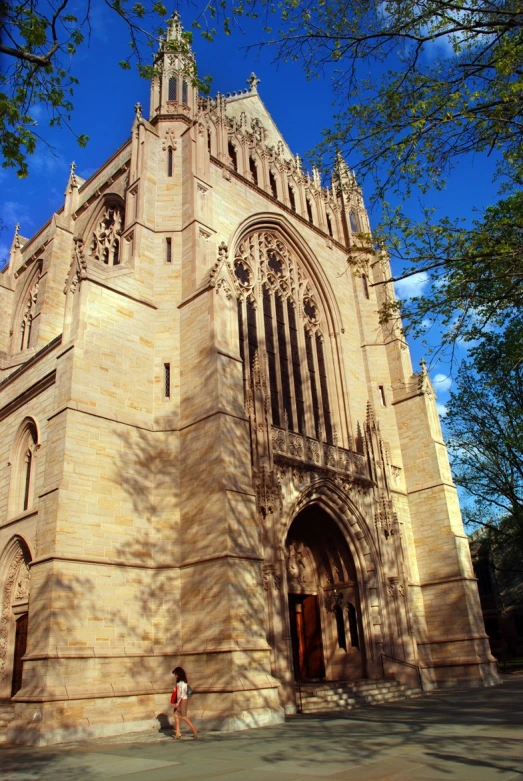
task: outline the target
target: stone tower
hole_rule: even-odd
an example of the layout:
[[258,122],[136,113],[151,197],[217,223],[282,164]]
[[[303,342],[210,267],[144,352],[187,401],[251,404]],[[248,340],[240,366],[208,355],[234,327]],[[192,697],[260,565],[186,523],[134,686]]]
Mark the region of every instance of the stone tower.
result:
[[[71,169],[63,207],[29,240],[16,231],[8,266],[0,278],[0,371],[0,574],[2,621],[0,632],[0,697],[13,703],[10,741],[44,743],[147,728],[168,711],[174,664],[185,667],[195,692],[190,711],[198,723],[232,729],[278,722],[297,708],[297,688],[312,680],[345,681],[396,679],[426,688],[493,683],[498,679],[483,626],[476,585],[429,378],[425,368],[414,374],[402,334],[381,327],[376,310],[391,295],[386,260],[368,255],[361,237],[370,230],[361,190],[340,158],[327,189],[291,153],[260,98],[254,73],[245,90],[213,99],[200,97],[193,85],[194,58],[175,15],[156,59],[148,120],[138,104],[129,140],[86,182]],[[353,274],[347,256],[357,256],[360,275]]]

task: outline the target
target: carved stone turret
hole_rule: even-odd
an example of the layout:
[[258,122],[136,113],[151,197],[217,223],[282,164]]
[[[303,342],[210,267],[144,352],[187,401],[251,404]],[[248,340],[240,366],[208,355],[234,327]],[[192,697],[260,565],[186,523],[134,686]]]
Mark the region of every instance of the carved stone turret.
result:
[[171,115],[176,115],[189,118],[193,117],[197,103],[197,89],[195,85],[197,71],[195,58],[190,45],[188,35],[184,33],[179,15],[176,11],[167,23],[166,37],[161,39],[159,49],[154,62],[155,72],[151,85],[151,99],[150,112],[151,120],[158,116]]

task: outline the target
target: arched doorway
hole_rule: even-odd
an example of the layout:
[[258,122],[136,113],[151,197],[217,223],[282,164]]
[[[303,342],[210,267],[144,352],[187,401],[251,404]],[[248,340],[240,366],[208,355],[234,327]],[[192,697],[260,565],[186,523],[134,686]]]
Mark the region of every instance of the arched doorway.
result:
[[0,569],[2,592],[0,639],[0,699],[10,699],[21,689],[23,681],[23,657],[26,653],[28,625],[29,579],[29,566],[31,558],[27,545],[19,536],[11,540],[3,555]]
[[314,504],[307,507],[298,514],[291,525],[286,540],[286,558],[289,616],[294,676],[297,681],[325,680],[356,680],[366,677],[365,646],[362,628],[360,598],[354,562],[350,549],[339,527],[330,515],[318,505]]

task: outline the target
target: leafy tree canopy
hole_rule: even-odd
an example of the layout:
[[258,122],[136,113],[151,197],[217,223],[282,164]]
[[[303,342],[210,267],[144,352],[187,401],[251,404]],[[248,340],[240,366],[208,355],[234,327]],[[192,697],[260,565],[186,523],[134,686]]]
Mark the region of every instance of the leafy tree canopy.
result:
[[473,525],[481,525],[495,535],[499,541],[515,546],[523,558],[523,364],[521,358],[523,343],[523,317],[515,318],[502,333],[490,332],[485,335],[483,341],[471,350],[471,360],[462,363],[458,371],[458,389],[451,394],[446,422],[449,435],[455,480],[474,500],[464,511],[466,520]]
[[422,221],[411,220],[401,214],[401,209],[387,209],[382,223],[383,239],[400,269],[393,279],[398,280],[415,274],[423,285],[423,293],[402,302],[388,302],[381,311],[382,319],[387,322],[402,313],[417,336],[423,335],[430,340],[430,332],[437,327],[441,347],[452,349],[461,342],[472,344],[493,329],[501,331],[520,319],[523,308],[523,192],[518,191],[486,210],[483,217],[468,228],[458,219],[444,218],[434,222],[432,210],[427,210]]

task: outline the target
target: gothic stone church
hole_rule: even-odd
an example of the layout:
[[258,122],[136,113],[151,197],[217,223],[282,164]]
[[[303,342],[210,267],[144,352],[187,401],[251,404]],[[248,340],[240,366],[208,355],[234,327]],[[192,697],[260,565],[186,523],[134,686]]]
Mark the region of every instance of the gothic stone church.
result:
[[[195,691],[190,710],[199,725],[233,729],[280,722],[318,682],[397,682],[426,689],[492,684],[498,680],[483,624],[476,583],[427,369],[415,374],[401,332],[381,327],[376,310],[392,293],[386,260],[366,256],[359,234],[370,231],[362,194],[341,158],[327,190],[301,169],[263,104],[253,75],[246,90],[213,99],[200,97],[186,75],[186,63],[162,44],[147,120],[138,105],[130,139],[86,182],[71,171],[63,207],[29,240],[16,231],[9,262],[0,279],[0,589],[0,698],[12,711],[6,737],[14,742],[39,744],[158,727],[157,715],[170,712],[171,668],[183,665]],[[182,25],[173,16],[166,38],[178,40]],[[365,273],[355,274],[347,256],[356,256]]]

